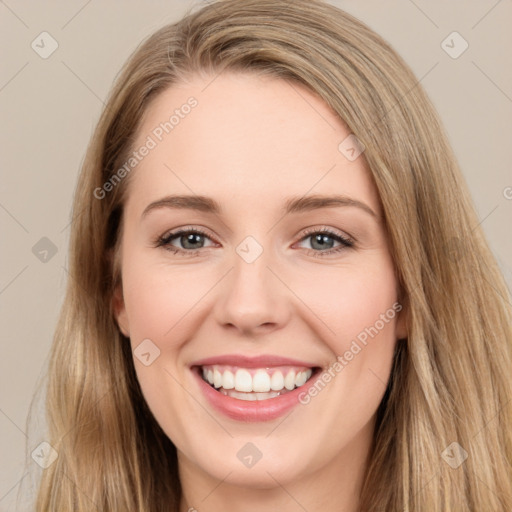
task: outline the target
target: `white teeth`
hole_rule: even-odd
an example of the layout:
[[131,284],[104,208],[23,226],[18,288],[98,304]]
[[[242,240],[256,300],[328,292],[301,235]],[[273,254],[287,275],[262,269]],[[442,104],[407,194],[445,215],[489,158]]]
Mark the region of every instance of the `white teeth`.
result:
[[280,395],[280,392],[258,393],[249,393],[239,392],[232,390],[227,391],[225,390],[221,390],[221,394],[235,398],[248,401],[254,401],[265,400],[269,398],[274,398]]
[[271,378],[271,382],[270,386],[272,390],[277,391],[281,391],[284,387],[284,378],[281,372],[282,371],[275,371]]
[[293,390],[295,386],[295,372],[296,371],[293,370],[289,371],[284,380],[284,382],[285,388],[289,390]]
[[[252,376],[249,370],[240,368],[234,373],[229,370],[222,370],[222,367],[213,366],[208,368],[204,367],[202,371],[203,378],[212,385],[223,393],[239,398],[240,393],[244,394],[243,399],[250,400],[261,400],[278,396],[281,392],[290,391],[305,384],[312,374],[312,370],[308,369],[304,371],[289,370],[284,377],[282,370],[275,370],[271,375],[264,369],[257,369]],[[245,394],[249,393],[257,398],[248,398]],[[233,393],[226,393],[227,390],[233,390]]]
[[298,372],[295,378],[295,386],[298,387],[302,386],[306,381],[307,380],[307,376],[306,372]]
[[226,370],[223,374],[223,376],[222,387],[227,390],[229,390],[234,389],[235,385],[235,378],[232,372],[228,370]]
[[266,371],[262,370],[258,370],[252,379],[252,390],[256,392],[266,392],[270,391],[271,387],[271,381],[270,377]]
[[223,381],[223,377],[221,373],[218,369],[214,369],[213,375],[214,385],[216,388],[220,388],[222,385]]
[[252,385],[252,379],[251,375],[247,370],[243,369],[238,369],[235,376],[235,390],[243,392],[253,392]]

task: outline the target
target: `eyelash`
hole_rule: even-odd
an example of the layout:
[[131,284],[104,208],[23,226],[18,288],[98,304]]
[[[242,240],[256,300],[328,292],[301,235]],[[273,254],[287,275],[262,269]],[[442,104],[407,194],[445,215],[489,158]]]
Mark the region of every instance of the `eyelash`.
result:
[[[307,249],[308,254],[318,257],[324,257],[328,255],[334,254],[354,246],[354,241],[350,238],[341,235],[327,228],[310,228],[305,231],[299,242],[301,242],[311,236],[317,234],[325,234],[341,244],[340,246],[323,251],[319,251],[312,249]],[[198,256],[200,252],[203,248],[190,250],[180,249],[170,245],[170,242],[176,238],[185,234],[198,234],[211,239],[211,237],[204,231],[198,228],[185,228],[165,234],[157,239],[155,246],[163,248],[175,254],[179,254],[185,257]]]

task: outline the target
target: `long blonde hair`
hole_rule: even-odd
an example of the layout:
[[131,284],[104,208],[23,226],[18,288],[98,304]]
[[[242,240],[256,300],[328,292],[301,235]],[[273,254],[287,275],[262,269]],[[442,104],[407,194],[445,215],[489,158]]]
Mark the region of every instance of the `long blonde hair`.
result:
[[[389,45],[365,25],[339,9],[317,0],[222,0],[191,13],[178,23],[163,27],[144,42],[129,59],[117,79],[88,148],[74,199],[67,291],[50,356],[47,397],[48,441],[60,455],[43,473],[37,500],[37,511],[179,511],[180,491],[175,447],[155,421],[144,400],[135,375],[129,341],[119,332],[112,310],[112,293],[119,280],[119,269],[114,263],[128,179],[123,180],[100,200],[93,193],[108,182],[127,158],[145,108],[155,95],[195,73],[231,71],[262,73],[307,85],[335,111],[366,148],[364,154],[381,199],[407,318],[408,338],[397,343],[393,371],[384,399],[379,408],[373,446],[361,495],[361,511],[412,512],[509,512],[512,508],[512,353],[511,309],[508,291],[483,235],[460,172],[435,111],[413,73]],[[447,462],[455,454],[468,456],[457,468]]]

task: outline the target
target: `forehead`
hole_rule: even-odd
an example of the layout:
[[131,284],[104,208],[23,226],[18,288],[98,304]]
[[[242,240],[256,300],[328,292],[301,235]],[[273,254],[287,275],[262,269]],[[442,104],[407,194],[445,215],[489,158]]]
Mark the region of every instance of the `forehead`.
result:
[[351,162],[338,147],[351,132],[326,103],[304,86],[275,78],[237,73],[224,73],[219,76],[193,77],[186,83],[177,84],[157,96],[147,109],[136,139],[135,150],[144,146],[151,147],[133,170],[130,194],[153,200],[155,195],[169,193],[192,193],[214,196],[223,203],[240,199],[262,205],[262,198],[268,205],[287,196],[314,193],[340,193],[355,194],[378,210],[378,197],[363,156]]

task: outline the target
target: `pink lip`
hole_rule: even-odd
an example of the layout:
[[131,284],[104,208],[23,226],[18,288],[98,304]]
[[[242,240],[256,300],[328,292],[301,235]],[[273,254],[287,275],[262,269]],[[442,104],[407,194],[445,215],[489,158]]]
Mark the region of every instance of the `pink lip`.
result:
[[258,401],[246,401],[226,396],[216,390],[201,378],[198,371],[192,372],[194,373],[200,389],[212,406],[218,411],[232,419],[240,421],[253,422],[269,421],[278,418],[300,403],[298,398],[300,393],[304,391],[305,386],[298,388],[283,395],[270,399]]
[[307,384],[277,397],[258,401],[246,401],[223,395],[203,379],[201,375],[201,366],[214,365],[214,364],[231,365],[246,368],[263,368],[277,366],[291,366],[317,368],[317,366],[303,361],[275,356],[264,355],[255,357],[250,357],[238,355],[225,355],[205,359],[195,362],[190,366],[201,391],[214,409],[232,419],[240,421],[251,422],[269,421],[281,417],[299,403],[299,395],[312,384],[321,372],[314,373]]
[[261,355],[253,357],[245,356],[238,354],[233,354],[231,355],[226,355],[216,356],[200,360],[195,362],[190,365],[192,367],[196,366],[219,365],[229,365],[247,368],[262,368],[278,366],[288,366],[307,367],[312,368],[318,366],[308,362],[272,355]]

